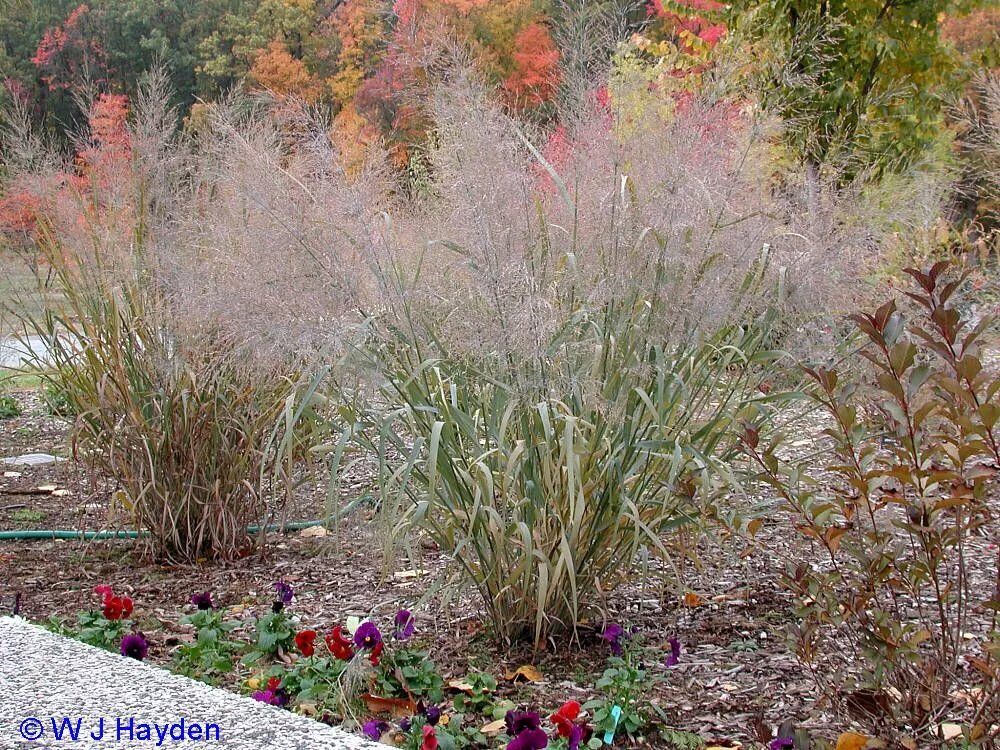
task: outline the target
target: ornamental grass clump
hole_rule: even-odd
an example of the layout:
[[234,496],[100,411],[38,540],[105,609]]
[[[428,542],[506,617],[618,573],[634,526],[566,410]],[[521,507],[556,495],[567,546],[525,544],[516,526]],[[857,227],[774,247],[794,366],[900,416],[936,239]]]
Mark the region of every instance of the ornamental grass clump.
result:
[[44,286],[59,293],[48,295],[40,313],[22,314],[23,331],[46,342],[46,351],[34,354],[34,364],[49,393],[58,394],[59,414],[70,421],[74,453],[99,474],[118,482],[115,506],[138,531],[147,532],[153,554],[169,561],[192,561],[207,557],[233,558],[248,551],[260,537],[249,532],[278,517],[291,489],[290,471],[302,452],[297,437],[300,416],[293,404],[300,367],[294,355],[257,357],[219,320],[194,315],[177,267],[194,242],[178,230],[179,215],[191,219],[185,200],[194,188],[183,173],[187,152],[163,103],[171,98],[156,75],[130,113],[122,97],[100,96],[91,106],[89,127],[72,166],[51,153],[40,171],[18,176],[38,194],[38,209],[33,215],[32,247],[48,273]]
[[476,590],[498,639],[535,641],[575,633],[580,622],[597,620],[602,599],[628,577],[633,563],[643,551],[669,558],[676,552],[673,531],[697,522],[709,511],[722,485],[733,478],[727,462],[736,455],[729,434],[733,424],[768,399],[759,387],[778,356],[771,350],[786,312],[794,310],[804,289],[793,270],[818,248],[766,219],[759,195],[737,178],[741,160],[730,140],[738,140],[719,113],[707,109],[670,122],[648,122],[640,138],[617,133],[604,110],[582,117],[575,134],[548,156],[482,95],[443,91],[435,102],[437,147],[430,157],[437,180],[419,208],[421,218],[388,226],[382,236],[389,258],[378,265],[386,305],[370,317],[370,335],[361,350],[368,368],[382,376],[378,399],[367,399],[364,389],[354,390],[340,414],[345,431],[330,452],[342,459],[350,440],[357,440],[377,457],[381,516],[404,544],[417,530],[426,533],[458,564],[463,582]]
[[287,400],[294,394],[294,383],[277,372],[261,373],[212,348],[211,343],[186,341],[171,334],[168,312],[144,282],[127,280],[112,284],[65,260],[57,243],[46,252],[65,301],[29,324],[49,343],[49,367],[39,372],[64,394],[75,415],[71,430],[74,451],[88,464],[119,482],[122,490],[116,495],[118,507],[139,529],[148,530],[152,552],[167,560],[190,561],[205,557],[235,557],[254,543],[247,527],[265,523],[279,511],[284,497],[281,491],[270,493],[271,483],[288,468],[275,450],[285,424]]

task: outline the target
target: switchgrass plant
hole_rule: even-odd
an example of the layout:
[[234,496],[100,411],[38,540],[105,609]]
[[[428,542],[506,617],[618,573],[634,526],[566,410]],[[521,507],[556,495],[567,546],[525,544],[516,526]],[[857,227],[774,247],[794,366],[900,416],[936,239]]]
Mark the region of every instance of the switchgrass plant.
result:
[[191,151],[173,129],[162,79],[155,76],[136,104],[131,121],[123,98],[103,95],[90,106],[90,128],[80,136],[78,157],[71,167],[51,157],[40,172],[18,175],[20,188],[36,191],[31,222],[31,250],[45,274],[45,288],[57,288],[37,313],[23,305],[19,314],[23,333],[45,341],[45,352],[30,347],[51,408],[70,421],[74,454],[119,484],[115,505],[141,530],[148,531],[152,551],[163,560],[192,561],[205,557],[235,557],[248,551],[256,540],[247,527],[265,525],[280,515],[294,485],[291,474],[304,449],[299,432],[307,414],[296,403],[300,362],[293,356],[257,356],[226,328],[221,319],[194,315],[177,281],[177,260],[188,256],[175,246],[177,212],[188,208],[184,166]]
[[[698,188],[703,204],[685,197],[662,206],[641,191],[666,198],[684,180],[671,163],[654,177],[645,146],[621,145],[600,114],[582,122],[576,144],[563,157],[562,171],[512,122],[477,95],[450,90],[438,99],[437,151],[429,156],[438,179],[423,208],[421,229],[430,238],[414,256],[394,246],[413,242],[413,228],[391,226],[387,254],[376,271],[388,304],[373,316],[363,351],[366,368],[383,376],[376,400],[355,389],[340,414],[345,426],[332,453],[340,460],[353,439],[378,457],[380,516],[398,540],[423,530],[458,564],[463,582],[476,590],[500,640],[540,643],[599,619],[604,597],[627,579],[641,550],[671,558],[673,530],[701,521],[725,483],[731,482],[732,426],[767,398],[758,387],[780,355],[770,349],[787,293],[788,268],[775,268],[768,235],[787,246],[787,238],[755,216],[740,215],[750,197],[731,184],[729,197]],[[713,169],[731,169],[731,153],[723,151]],[[682,120],[670,136],[698,135]],[[467,111],[477,112],[476,126],[469,126]]]
[[663,310],[635,296],[610,305],[593,318],[582,313],[567,322],[549,344],[548,359],[560,392],[523,393],[504,369],[484,370],[481,364],[440,351],[427,358],[404,331],[384,332],[376,354],[389,380],[381,392],[387,409],[345,410],[343,414],[367,446],[382,456],[396,454],[404,459],[382,472],[382,513],[399,537],[421,528],[459,564],[465,580],[477,590],[497,635],[504,640],[527,639],[539,644],[550,636],[574,632],[579,623],[599,618],[600,598],[629,577],[632,563],[642,548],[669,557],[669,532],[700,520],[727,476],[725,440],[736,418],[761,397],[758,380],[773,356],[765,346],[772,318],[765,313],[743,325],[726,326],[707,338],[668,345],[650,340],[648,327]]
[[211,556],[234,557],[252,546],[247,526],[264,524],[281,510],[288,452],[277,450],[296,428],[295,416],[288,418],[296,383],[278,371],[262,372],[213,347],[211,339],[181,339],[170,325],[170,312],[150,281],[139,278],[111,283],[93,263],[80,266],[69,263],[53,239],[41,244],[64,301],[43,316],[26,320],[29,329],[49,344],[41,372],[50,391],[59,393],[71,421],[74,453],[121,485],[117,501],[137,527],[149,531],[153,551],[164,560],[190,561]]

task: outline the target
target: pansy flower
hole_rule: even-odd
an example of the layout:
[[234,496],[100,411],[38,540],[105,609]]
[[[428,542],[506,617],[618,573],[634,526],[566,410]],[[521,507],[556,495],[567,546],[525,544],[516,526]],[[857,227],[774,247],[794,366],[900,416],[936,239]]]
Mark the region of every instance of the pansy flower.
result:
[[384,649],[384,642],[378,642],[369,655],[369,660],[372,666],[379,666],[381,655]]
[[280,678],[276,677],[271,677],[268,681],[264,690],[260,690],[253,692],[251,697],[255,700],[266,704],[280,707],[285,705],[288,701],[288,695],[280,686]]
[[102,585],[95,587],[94,592],[103,596],[103,606],[102,613],[105,618],[109,620],[117,620],[126,618],[130,616],[133,610],[133,605],[132,600],[128,597],[121,597],[115,596],[112,587],[108,585]]
[[414,618],[411,612],[402,608],[396,614],[394,620],[395,629],[393,636],[395,639],[401,641],[409,639],[415,633],[415,625]]
[[665,660],[665,666],[672,667],[678,664],[681,652],[681,644],[678,638],[672,636],[668,641],[670,648],[670,652]]
[[567,750],[579,750],[581,744],[586,740],[589,733],[588,728],[574,724],[572,727],[568,736]]
[[523,731],[511,740],[507,745],[507,750],[542,750],[548,746],[548,737],[544,731],[540,729],[527,729]]
[[515,711],[511,710],[506,713],[504,721],[505,721],[506,731],[509,736],[516,736],[525,730],[534,729],[540,729],[541,721],[539,714],[535,712],[521,711]]
[[383,640],[380,632],[376,625],[370,621],[365,621],[359,626],[354,635],[354,644],[359,648],[368,650],[373,649]]
[[613,655],[617,656],[621,656],[623,652],[623,647],[621,641],[625,633],[624,629],[621,625],[614,623],[606,625],[600,637],[609,643]]
[[282,604],[287,605],[291,603],[294,593],[292,586],[283,580],[279,580],[274,583],[274,588],[277,594],[278,599]]
[[120,644],[120,651],[121,655],[141,661],[145,658],[148,652],[148,644],[144,636],[141,632],[136,632],[125,635]]
[[563,704],[556,712],[551,715],[550,720],[556,727],[558,736],[567,738],[571,736],[572,731],[575,726],[575,722],[579,715],[581,707],[579,703],[571,700]]
[[441,710],[438,706],[431,704],[426,706],[422,701],[418,701],[417,706],[417,714],[424,716],[427,724],[429,724],[433,726],[438,724],[442,714]]
[[206,591],[202,593],[193,595],[190,600],[193,605],[199,610],[209,610],[214,609],[214,604],[213,604],[210,592]]
[[283,706],[285,701],[282,695],[276,692],[269,690],[259,690],[253,692],[251,697],[255,700],[273,706]]
[[768,746],[769,750],[793,750],[795,745],[794,737],[788,736],[780,736],[770,742]]
[[346,661],[351,659],[354,654],[351,643],[344,634],[342,626],[338,625],[333,628],[325,637],[325,642],[331,654],[338,659]]
[[375,720],[371,720],[362,725],[362,731],[365,736],[374,741],[380,740],[382,736],[390,727],[389,723],[385,721]]
[[318,633],[314,630],[304,630],[296,634],[294,640],[296,646],[303,656],[310,657],[315,653],[315,648],[314,643]]
[[422,733],[423,739],[419,750],[438,750],[439,746],[439,743],[437,739],[435,727],[425,723],[422,728]]

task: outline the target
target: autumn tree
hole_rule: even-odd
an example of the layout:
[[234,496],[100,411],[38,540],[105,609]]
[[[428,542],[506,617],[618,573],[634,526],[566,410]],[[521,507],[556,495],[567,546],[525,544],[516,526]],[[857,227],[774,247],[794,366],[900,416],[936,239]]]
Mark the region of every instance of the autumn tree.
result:
[[88,5],[82,4],[72,10],[64,22],[45,31],[31,60],[40,73],[40,78],[50,90],[66,90],[84,83],[102,83],[106,81],[107,74],[106,55],[96,30],[96,16]]
[[274,40],[267,48],[259,53],[248,75],[249,79],[262,88],[281,97],[296,96],[310,103],[316,102],[321,93],[321,84],[309,72],[302,60],[293,57],[282,41]]
[[512,54],[515,69],[504,82],[504,88],[516,110],[536,107],[552,99],[560,81],[561,73],[559,67],[560,54],[547,28],[537,21],[526,26],[517,34]]
[[940,38],[939,17],[960,8],[955,0],[733,0],[727,11],[730,27],[753,45],[754,69],[767,72],[761,83],[765,102],[784,117],[788,142],[808,164],[818,168],[834,165],[848,176],[864,170],[879,172],[903,168],[919,156],[941,133],[942,94],[955,82],[956,58],[951,47]]

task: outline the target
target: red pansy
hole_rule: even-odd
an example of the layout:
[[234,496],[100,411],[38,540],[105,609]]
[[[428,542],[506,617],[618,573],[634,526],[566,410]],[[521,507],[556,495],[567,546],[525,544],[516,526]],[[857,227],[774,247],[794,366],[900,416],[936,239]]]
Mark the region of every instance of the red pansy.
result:
[[581,707],[577,701],[568,701],[561,706],[550,718],[550,719],[556,727],[558,735],[562,737],[569,737],[575,722],[579,715]]
[[313,655],[315,651],[314,642],[317,636],[317,632],[313,630],[304,630],[295,635],[295,643],[296,646],[303,656],[309,657]]
[[343,628],[338,625],[331,630],[325,637],[326,644],[331,654],[337,658],[345,661],[353,658],[353,651],[350,640],[343,635]]

